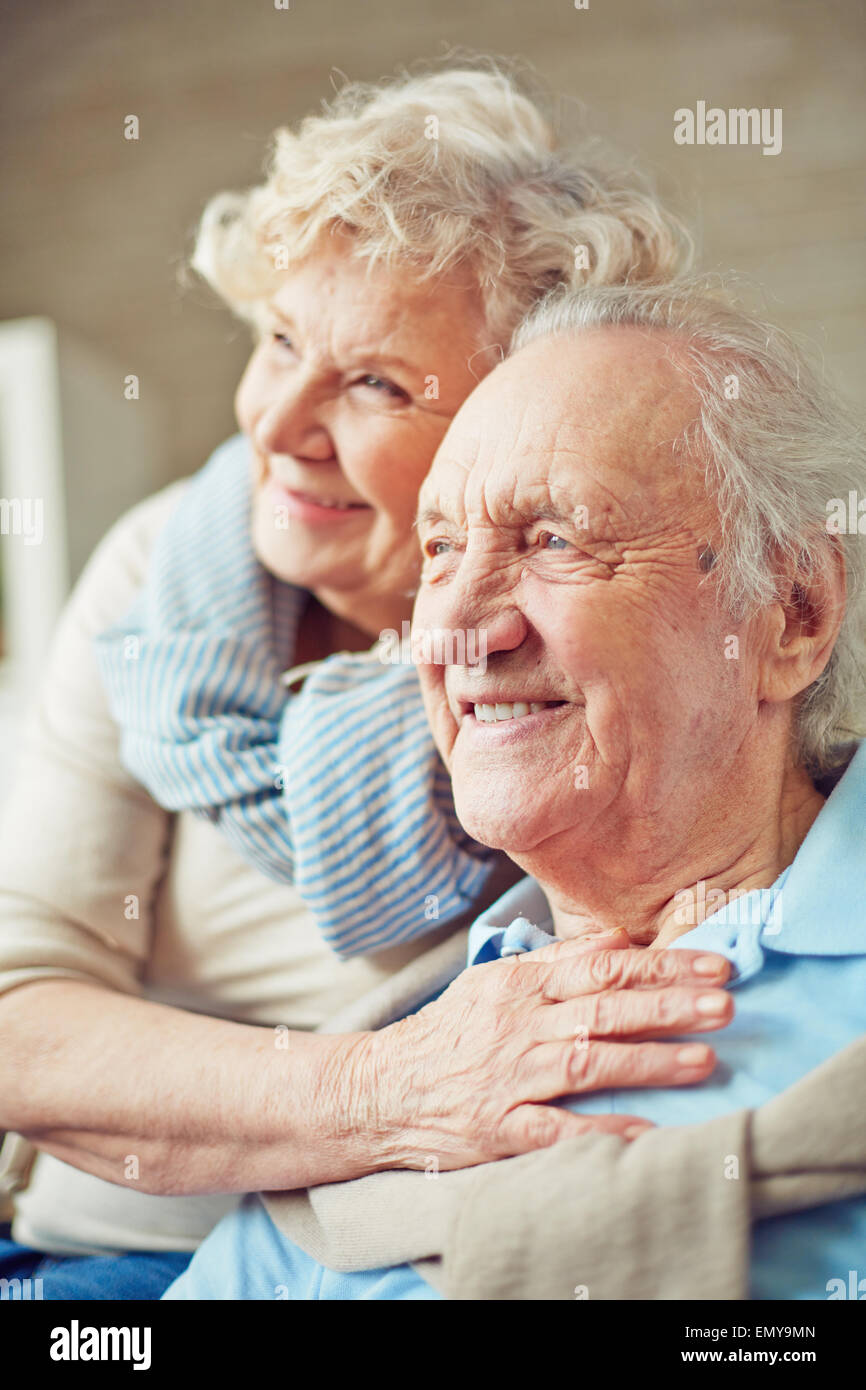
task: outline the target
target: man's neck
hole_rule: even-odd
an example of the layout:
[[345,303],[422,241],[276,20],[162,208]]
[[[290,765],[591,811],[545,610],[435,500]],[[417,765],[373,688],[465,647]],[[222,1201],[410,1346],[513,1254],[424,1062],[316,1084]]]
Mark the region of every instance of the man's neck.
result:
[[569,939],[602,929],[626,928],[634,945],[661,949],[694,927],[730,899],[756,889],[769,889],[795,856],[825,801],[803,769],[790,766],[777,778],[776,785],[756,782],[753,796],[727,797],[687,823],[665,828],[654,821],[647,829],[642,854],[631,855],[620,840],[615,849],[608,834],[605,844],[589,844],[577,864],[573,855],[567,865],[557,847],[518,857],[521,867],[538,879],[550,903],[556,936]]

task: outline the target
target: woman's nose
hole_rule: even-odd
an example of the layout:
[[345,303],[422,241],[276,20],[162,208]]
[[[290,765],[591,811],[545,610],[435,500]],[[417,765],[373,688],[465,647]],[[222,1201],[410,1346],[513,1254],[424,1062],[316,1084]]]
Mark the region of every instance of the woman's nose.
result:
[[263,454],[286,455],[310,461],[331,461],[334,456],[334,446],[329,432],[319,415],[320,403],[312,391],[300,385],[284,389],[267,404],[257,420],[255,431],[255,444]]

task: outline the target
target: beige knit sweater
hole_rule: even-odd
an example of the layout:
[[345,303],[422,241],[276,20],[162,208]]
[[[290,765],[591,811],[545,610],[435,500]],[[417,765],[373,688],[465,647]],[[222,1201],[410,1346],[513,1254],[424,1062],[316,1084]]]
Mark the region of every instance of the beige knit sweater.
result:
[[[188,813],[170,817],[125,773],[118,758],[118,732],[107,707],[92,651],[92,635],[121,618],[143,579],[150,548],[186,484],[181,481],[142,503],[119,521],[94,554],[63,615],[21,749],[16,782],[0,810],[0,993],[30,980],[58,977],[80,980],[244,1023],[310,1029],[401,967],[449,930],[370,958],[338,959],[326,946],[294,887],[273,883],[244,862],[213,825]],[[14,1235],[20,1242],[57,1253],[122,1249],[194,1249],[223,1213],[237,1204],[237,1196],[155,1197],[97,1179],[45,1154],[37,1158],[28,1187],[17,1195]],[[24,1157],[19,1143],[15,1159],[19,1171]]]

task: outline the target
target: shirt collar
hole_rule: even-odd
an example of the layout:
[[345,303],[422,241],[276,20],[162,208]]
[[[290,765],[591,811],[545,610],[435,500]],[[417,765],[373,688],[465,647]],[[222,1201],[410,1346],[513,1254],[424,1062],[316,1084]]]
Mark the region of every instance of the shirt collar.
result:
[[810,829],[790,867],[782,891],[782,909],[779,930],[769,943],[774,950],[795,954],[829,955],[866,954],[866,740],[862,740]]
[[[732,960],[741,981],[760,969],[766,949],[792,955],[837,956],[866,954],[866,744],[863,740],[816,818],[793,861],[769,889],[755,890],[725,905],[671,944],[675,948],[713,950]],[[548,944],[554,939],[549,904],[537,881],[528,877],[517,883],[476,921],[469,932],[468,963],[478,964]]]
[[550,943],[555,939],[549,905],[540,885],[533,878],[527,877],[518,882],[484,912],[471,927],[468,940],[468,963],[472,965],[494,960],[505,954],[511,955]]

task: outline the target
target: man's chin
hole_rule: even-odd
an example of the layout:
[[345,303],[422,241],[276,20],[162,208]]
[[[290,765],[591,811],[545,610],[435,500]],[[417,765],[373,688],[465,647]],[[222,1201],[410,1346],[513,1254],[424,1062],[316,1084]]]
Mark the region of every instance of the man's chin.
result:
[[543,836],[536,832],[525,816],[516,815],[510,806],[499,811],[494,805],[471,802],[463,803],[458,796],[455,800],[456,812],[462,826],[475,841],[491,849],[502,851],[511,857],[529,853],[536,848]]

